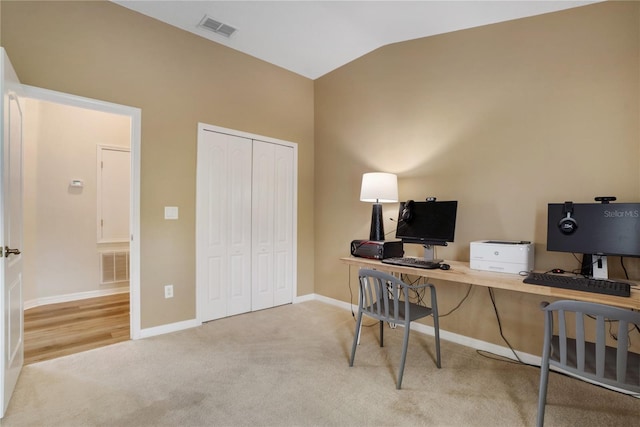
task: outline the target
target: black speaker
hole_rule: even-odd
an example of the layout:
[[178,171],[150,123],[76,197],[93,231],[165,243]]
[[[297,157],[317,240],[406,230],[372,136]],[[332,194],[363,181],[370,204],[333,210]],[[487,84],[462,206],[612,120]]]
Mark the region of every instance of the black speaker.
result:
[[558,226],[560,230],[563,234],[569,235],[575,232],[578,227],[577,221],[572,217],[573,211],[573,203],[570,201],[565,201],[563,209],[563,213],[564,217],[559,221]]

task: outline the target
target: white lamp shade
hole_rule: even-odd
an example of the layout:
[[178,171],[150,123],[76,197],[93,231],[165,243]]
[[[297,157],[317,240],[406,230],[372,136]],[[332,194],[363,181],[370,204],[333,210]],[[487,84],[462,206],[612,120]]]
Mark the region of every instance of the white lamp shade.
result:
[[375,173],[363,173],[360,200],[365,202],[384,203],[398,202],[397,175],[389,173],[373,172]]

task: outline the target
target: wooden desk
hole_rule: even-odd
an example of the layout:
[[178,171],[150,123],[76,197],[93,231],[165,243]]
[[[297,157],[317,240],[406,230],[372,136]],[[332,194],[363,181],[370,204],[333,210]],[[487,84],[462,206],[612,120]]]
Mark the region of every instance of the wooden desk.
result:
[[560,299],[569,299],[600,303],[626,308],[640,310],[640,287],[638,282],[632,282],[631,297],[621,297],[587,292],[575,291],[558,288],[527,284],[523,283],[523,277],[515,274],[499,273],[484,271],[473,270],[469,268],[469,263],[456,261],[445,261],[451,266],[451,270],[425,269],[384,264],[380,261],[372,259],[352,257],[344,257],[339,260],[349,265],[394,273],[401,273],[433,279],[449,281],[540,295]]

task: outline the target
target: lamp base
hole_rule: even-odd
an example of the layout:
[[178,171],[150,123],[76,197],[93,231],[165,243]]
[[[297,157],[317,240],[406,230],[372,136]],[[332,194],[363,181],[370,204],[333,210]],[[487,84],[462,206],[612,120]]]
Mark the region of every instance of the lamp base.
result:
[[383,222],[382,209],[382,205],[379,203],[373,203],[371,222],[370,235],[369,239],[373,241],[383,241],[385,236]]

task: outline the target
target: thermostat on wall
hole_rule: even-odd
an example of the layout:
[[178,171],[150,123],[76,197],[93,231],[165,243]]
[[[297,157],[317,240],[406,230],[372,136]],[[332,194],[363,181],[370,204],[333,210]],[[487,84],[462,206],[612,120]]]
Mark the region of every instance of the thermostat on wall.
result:
[[76,180],[78,179],[70,181],[69,187],[77,187],[82,188],[83,186],[83,181],[81,180]]

